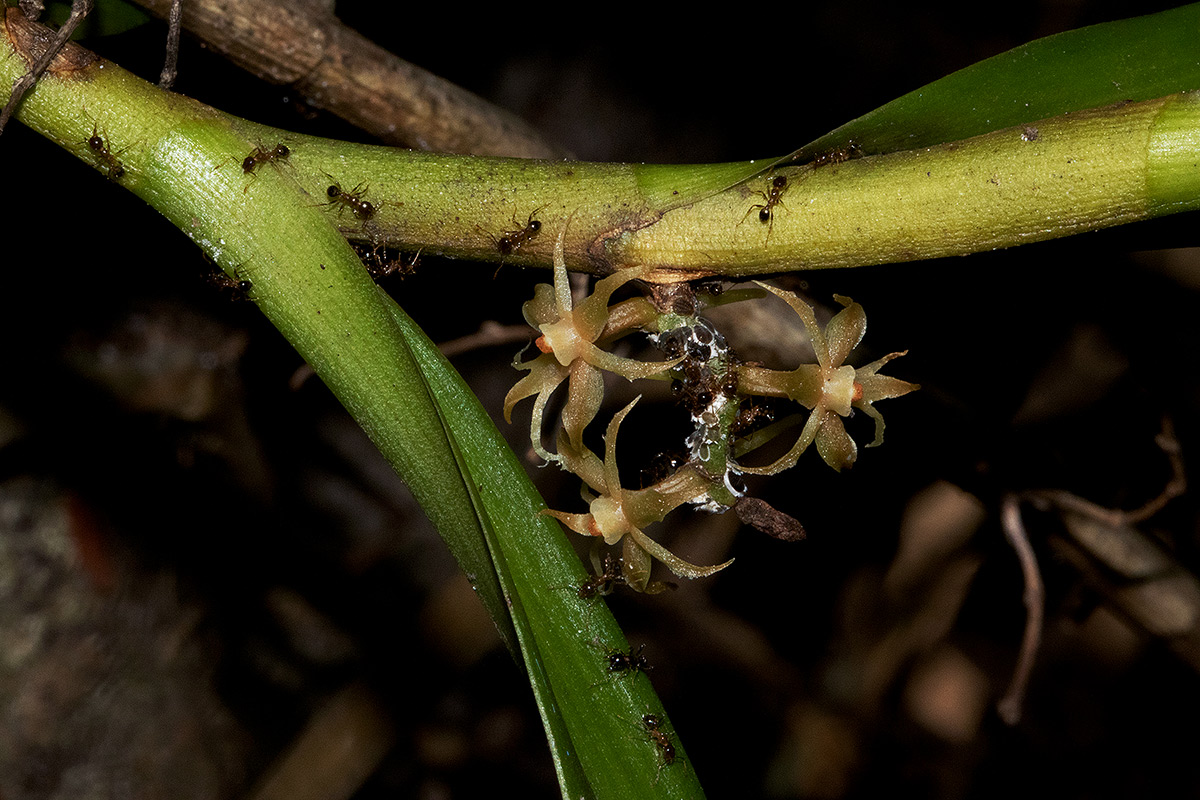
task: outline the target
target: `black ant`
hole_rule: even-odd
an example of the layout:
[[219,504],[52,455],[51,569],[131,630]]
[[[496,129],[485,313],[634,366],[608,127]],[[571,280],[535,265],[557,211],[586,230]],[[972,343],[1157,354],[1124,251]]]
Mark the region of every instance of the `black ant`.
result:
[[249,280],[240,277],[237,268],[234,273],[239,277],[233,277],[220,270],[215,271],[209,275],[209,281],[219,289],[229,294],[233,299],[240,300],[248,299],[248,295],[253,288],[253,283]]
[[641,471],[640,476],[641,488],[644,489],[659,483],[672,475],[687,462],[687,454],[680,451],[663,451],[654,456]]
[[615,559],[610,556],[605,556],[603,571],[597,575],[592,575],[585,579],[578,588],[578,597],[582,599],[588,599],[598,596],[605,596],[611,593],[617,585],[627,585],[627,581],[622,571],[623,564],[621,559]]
[[781,175],[777,175],[772,179],[767,192],[756,192],[764,199],[764,203],[752,205],[746,215],[758,208],[758,218],[763,224],[773,225],[774,208],[782,204],[782,197],[788,188],[788,179]]
[[614,651],[608,655],[608,672],[613,673],[626,673],[633,675],[639,672],[647,672],[653,669],[646,657],[642,654],[646,645],[642,644],[635,650],[631,648],[628,652],[622,651]]
[[107,165],[109,180],[119,181],[125,174],[125,169],[116,156],[111,151],[105,140],[98,132],[98,127],[94,123],[92,135],[86,141],[89,148],[95,155]]
[[502,255],[510,255],[537,236],[541,229],[541,222],[534,217],[544,206],[530,213],[524,228],[504,233],[496,242],[497,248]]
[[259,165],[287,160],[290,155],[290,150],[286,145],[279,143],[271,150],[265,150],[261,147],[257,147],[242,161],[242,169],[245,174],[253,174]]
[[[606,656],[607,662],[607,672],[619,676],[635,676],[638,672],[647,673],[653,669],[647,658],[642,654],[645,647],[644,644],[634,649],[626,651],[609,651]],[[597,638],[591,642],[598,649],[602,649],[602,645]],[[598,681],[593,687],[600,685],[603,681]]]
[[660,717],[654,714],[646,714],[641,718],[647,734],[659,750],[663,761],[663,766],[669,766],[675,762],[677,757],[676,750],[668,735],[663,729],[663,723]]
[[349,208],[356,217],[365,222],[370,220],[376,213],[375,205],[362,198],[367,189],[361,183],[352,190],[348,192],[342,189],[336,182],[327,187],[327,195],[331,201],[325,205],[336,205]]

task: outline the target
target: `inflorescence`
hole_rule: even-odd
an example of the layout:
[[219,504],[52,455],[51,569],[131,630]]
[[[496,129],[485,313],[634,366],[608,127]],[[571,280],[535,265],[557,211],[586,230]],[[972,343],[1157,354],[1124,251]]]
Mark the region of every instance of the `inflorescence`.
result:
[[[760,289],[726,293],[712,302],[729,302],[774,293],[794,310],[809,335],[819,362],[781,371],[740,361],[711,322],[699,314],[699,296],[688,287],[655,298],[637,297],[609,306],[616,289],[649,273],[643,266],[621,270],[598,282],[592,294],[577,304],[572,302],[564,255],[565,224],[554,247],[554,283],[538,285],[522,312],[537,332],[538,357],[513,366],[528,373],[508,392],[503,409],[509,422],[513,407],[525,397],[535,396],[530,435],[533,449],[542,458],[582,478],[587,513],[547,512],[575,532],[622,546],[622,582],[639,591],[661,584],[649,582],[651,558],[661,561],[676,575],[688,578],[709,576],[733,562],[704,567],[682,560],[645,533],[645,528],[687,503],[715,513],[730,509],[746,494],[742,474],[774,474],[792,466],[814,442],[822,459],[837,471],[854,465],[858,450],[841,421],[859,409],[875,421],[874,447],[883,441],[884,421],[873,403],[913,392],[917,385],[878,374],[879,369],[905,352],[894,352],[859,369],[843,363],[865,334],[866,320],[862,306],[835,294],[843,308],[822,330],[811,306],[797,295],[757,281]],[[670,380],[676,396],[691,416],[694,431],[685,440],[687,456],[674,470],[643,489],[622,487],[615,457],[620,426],[639,400],[635,399],[612,417],[606,428],[603,458],[584,445],[583,431],[598,416],[604,393],[603,371],[629,379]],[[765,467],[745,466],[738,459],[800,422],[796,414],[775,422],[770,399],[790,400],[809,411],[797,440],[784,456]],[[667,356],[665,361],[645,362],[619,357],[604,349],[622,337],[640,330]],[[554,453],[543,445],[543,418],[548,399],[566,381],[568,389]]]

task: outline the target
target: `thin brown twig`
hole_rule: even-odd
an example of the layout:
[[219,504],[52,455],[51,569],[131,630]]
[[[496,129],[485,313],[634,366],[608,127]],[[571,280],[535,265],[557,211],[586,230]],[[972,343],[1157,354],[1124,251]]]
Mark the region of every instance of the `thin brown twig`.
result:
[[1027,608],[1027,622],[1015,673],[1009,688],[998,704],[998,710],[1003,720],[1010,725],[1019,722],[1024,695],[1040,643],[1044,617],[1044,590],[1036,560],[1021,519],[1019,504],[1023,499],[1044,510],[1053,507],[1082,514],[1110,527],[1131,526],[1156,514],[1172,500],[1187,491],[1182,452],[1170,419],[1164,416],[1160,433],[1155,438],[1156,443],[1168,457],[1173,475],[1158,495],[1140,507],[1131,510],[1109,509],[1064,490],[1038,490],[1006,495],[1002,503],[1001,516],[1003,528],[1020,561],[1025,583],[1025,604]]
[[1001,521],[1006,537],[1017,555],[1022,571],[1025,586],[1024,597],[1027,619],[1016,668],[1010,685],[997,705],[998,712],[1005,723],[1013,726],[1019,722],[1028,683],[1041,641],[1044,618],[1044,588],[1035,554],[1029,542],[1020,514],[1020,496],[1010,493],[1003,498],[1001,509]]
[[13,84],[10,98],[0,112],[0,134],[2,134],[7,123],[25,95],[36,83],[49,67],[54,59],[66,44],[78,26],[92,9],[94,0],[73,0],[70,15],[48,46],[26,73]]
[[[440,152],[532,158],[564,158],[569,153],[547,140],[520,118],[447,81],[400,59],[343,24],[333,14],[332,3],[315,0],[189,0],[182,17],[183,27],[236,64],[272,83],[290,86],[314,106],[328,110],[386,142]],[[159,18],[168,16],[173,0],[134,0]]]
[[1131,510],[1109,509],[1064,490],[1036,490],[1025,492],[1021,495],[1043,509],[1053,506],[1074,511],[1098,520],[1112,527],[1135,524],[1146,520],[1158,513],[1173,499],[1186,492],[1187,484],[1181,447],[1175,435],[1173,425],[1169,418],[1163,417],[1160,433],[1155,438],[1155,442],[1167,456],[1173,474],[1158,495],[1140,507]]
[[178,73],[178,60],[182,22],[182,0],[171,0],[170,9],[168,15],[168,31],[165,60],[159,81],[159,87],[168,90],[172,88]]

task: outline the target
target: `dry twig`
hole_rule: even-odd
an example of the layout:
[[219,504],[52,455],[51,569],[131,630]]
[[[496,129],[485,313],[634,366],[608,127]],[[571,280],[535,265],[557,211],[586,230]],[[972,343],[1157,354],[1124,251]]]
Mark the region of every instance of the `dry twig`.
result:
[[1022,706],[1032,668],[1040,645],[1044,619],[1044,589],[1036,558],[1021,520],[1019,495],[1007,494],[1002,502],[1001,515],[1002,527],[1020,562],[1025,586],[1024,601],[1026,607],[1027,621],[1013,678],[1004,696],[996,705],[1000,716],[1008,725],[1015,725],[1020,719]]
[[[14,83],[9,100],[0,113],[0,135],[25,94],[32,88],[49,67],[51,63],[66,44],[77,27],[92,9],[94,0],[73,0],[70,15],[48,46],[31,66],[28,72]],[[40,3],[22,10],[41,12]]]
[[[566,151],[549,143],[523,120],[463,89],[393,55],[340,22],[333,14],[332,3],[314,0],[190,0],[182,16],[183,27],[240,66],[272,83],[291,86],[311,103],[335,114],[388,143],[441,152],[533,158],[565,158]],[[168,17],[174,0],[135,0],[158,17]]]
[[171,0],[168,16],[168,32],[165,63],[160,75],[159,86],[164,89],[170,89],[173,85],[178,73],[177,67],[182,23],[182,0]]

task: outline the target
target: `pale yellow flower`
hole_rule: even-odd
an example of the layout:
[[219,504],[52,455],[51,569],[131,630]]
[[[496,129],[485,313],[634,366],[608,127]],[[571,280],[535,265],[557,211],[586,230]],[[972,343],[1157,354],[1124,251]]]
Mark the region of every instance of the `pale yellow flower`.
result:
[[808,332],[818,360],[818,364],[803,364],[788,373],[748,365],[738,366],[738,386],[741,393],[789,398],[812,410],[795,444],[783,457],[767,467],[739,467],[742,471],[755,474],[775,474],[794,465],[800,456],[814,440],[822,459],[837,471],[852,466],[857,457],[857,445],[847,433],[842,420],[857,408],[875,420],[876,434],[869,446],[877,446],[883,442],[884,418],[872,404],[876,401],[900,396],[919,388],[916,384],[877,374],[883,365],[907,352],[895,352],[858,369],[842,363],[862,339],[866,329],[866,319],[862,306],[843,296],[833,296],[844,308],[830,320],[824,331],[818,326],[813,309],[795,294],[759,282],[764,289],[778,295],[797,313]]
[[632,268],[619,271],[597,283],[592,294],[573,307],[564,254],[564,242],[567,226],[565,222],[554,249],[554,284],[536,285],[534,298],[523,305],[524,319],[541,333],[535,343],[542,354],[526,363],[514,362],[514,367],[530,372],[507,393],[503,408],[505,420],[511,422],[512,408],[524,398],[536,395],[531,426],[531,441],[536,452],[547,461],[561,461],[560,457],[545,450],[541,441],[544,408],[551,395],[564,380],[568,380],[568,397],[562,415],[563,425],[573,446],[581,449],[583,430],[597,415],[603,396],[603,369],[631,380],[663,376],[680,361],[647,363],[614,355],[595,345],[602,335],[608,340],[629,330],[641,321],[635,314],[622,321],[624,329],[607,328],[612,310],[608,305],[611,295],[624,284],[646,274],[649,268]]
[[[639,490],[627,490],[621,487],[616,459],[616,442],[621,423],[637,402],[638,398],[612,417],[605,434],[605,456],[603,462],[586,447],[575,448],[562,437],[559,443],[560,456],[566,469],[580,476],[598,495],[590,499],[588,514],[545,511],[572,530],[583,535],[602,537],[607,544],[615,544],[628,536],[639,549],[662,562],[677,576],[689,578],[706,577],[728,566],[732,561],[709,567],[694,565],[678,557],[643,532],[643,528],[662,519],[675,507],[704,497],[712,481],[689,464],[654,486]],[[626,558],[633,557],[626,540]]]

